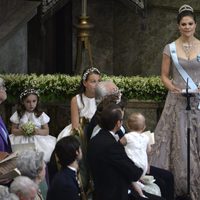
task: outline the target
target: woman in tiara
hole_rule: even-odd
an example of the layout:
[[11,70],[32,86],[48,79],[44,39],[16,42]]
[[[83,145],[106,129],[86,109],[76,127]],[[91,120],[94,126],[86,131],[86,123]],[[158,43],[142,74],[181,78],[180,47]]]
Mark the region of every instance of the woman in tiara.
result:
[[23,91],[20,95],[17,111],[10,117],[11,124],[12,122],[10,140],[13,147],[18,146],[21,148],[24,146],[24,148],[33,148],[39,151],[44,152],[44,159],[47,163],[50,159],[51,154],[54,149],[56,142],[56,138],[49,135],[49,128],[48,124],[50,120],[49,116],[45,113],[40,111],[38,107],[39,107],[39,93],[37,90],[30,88],[32,89],[27,89]]
[[[190,165],[191,169],[190,172],[191,196],[193,200],[200,199],[200,170],[199,172],[200,164],[200,100],[199,95],[200,73],[200,41],[194,36],[196,28],[196,18],[192,7],[188,5],[184,5],[180,7],[177,18],[178,28],[181,36],[173,42],[165,46],[163,53],[161,76],[162,81],[169,92],[168,93],[163,111],[160,119],[155,130],[155,139],[156,141],[152,151],[151,162],[152,165],[171,170],[174,174],[176,195],[182,195],[187,193],[187,134],[188,122],[190,122],[191,135],[190,136],[190,158],[191,160]],[[183,95],[188,81],[189,91],[193,93],[190,101],[191,111],[187,112],[186,108],[187,104],[187,98]]]

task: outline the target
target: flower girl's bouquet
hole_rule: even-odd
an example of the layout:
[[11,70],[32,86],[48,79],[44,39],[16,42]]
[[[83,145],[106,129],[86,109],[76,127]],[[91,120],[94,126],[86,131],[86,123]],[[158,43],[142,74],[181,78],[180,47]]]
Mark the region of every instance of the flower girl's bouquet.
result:
[[34,135],[35,127],[35,125],[30,121],[28,121],[28,122],[22,125],[21,127],[25,136],[30,136]]

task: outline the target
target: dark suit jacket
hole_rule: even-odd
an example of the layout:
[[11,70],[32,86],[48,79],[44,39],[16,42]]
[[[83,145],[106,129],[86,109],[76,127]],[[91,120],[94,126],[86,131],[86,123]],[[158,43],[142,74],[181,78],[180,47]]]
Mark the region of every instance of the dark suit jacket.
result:
[[97,200],[128,200],[128,188],[131,182],[139,179],[142,174],[142,169],[138,168],[128,157],[125,152],[124,148],[121,144],[116,141],[109,131],[104,130],[100,130],[100,132],[93,138],[90,141],[88,149],[88,160],[91,171],[93,177],[95,190],[95,195]]
[[[9,135],[5,125],[1,117],[0,118],[0,151],[11,153],[12,152],[11,147],[10,141],[9,139]],[[2,130],[3,129],[7,135],[7,139],[5,136]]]
[[[96,112],[90,121],[87,127],[86,131],[86,135],[88,143],[89,143],[91,137],[94,129],[96,126],[97,124],[98,126],[97,114]],[[116,132],[116,133],[119,137],[119,138],[123,137],[125,133],[123,133],[121,129]],[[123,125],[123,127],[126,133],[126,129]]]
[[78,184],[76,178],[75,171],[74,171],[67,167],[68,168],[63,169],[56,174],[51,183],[47,195],[47,200],[80,200],[80,192]]

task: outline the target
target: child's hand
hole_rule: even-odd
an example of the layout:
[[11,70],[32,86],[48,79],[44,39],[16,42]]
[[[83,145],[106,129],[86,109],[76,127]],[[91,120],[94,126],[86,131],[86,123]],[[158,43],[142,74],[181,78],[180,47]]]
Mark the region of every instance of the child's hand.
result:
[[39,128],[35,128],[34,133],[35,135],[39,135]]
[[18,128],[20,132],[20,133],[24,134],[24,130],[20,127]]

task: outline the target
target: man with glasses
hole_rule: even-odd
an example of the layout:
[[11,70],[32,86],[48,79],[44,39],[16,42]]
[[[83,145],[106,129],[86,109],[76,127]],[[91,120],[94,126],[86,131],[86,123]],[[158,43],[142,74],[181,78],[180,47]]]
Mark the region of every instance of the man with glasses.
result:
[[[100,129],[100,128],[98,125],[98,121],[97,119],[99,114],[103,109],[106,106],[111,103],[114,103],[119,104],[122,110],[124,109],[126,103],[124,99],[122,99],[122,93],[112,80],[105,80],[107,81],[103,81],[99,82],[99,83],[95,89],[95,98],[97,105],[97,110],[94,115],[89,124],[86,131],[87,135],[88,143],[89,141],[89,140],[97,134]],[[117,133],[118,136],[121,137],[124,135],[125,131],[124,127],[122,125],[121,128]]]

